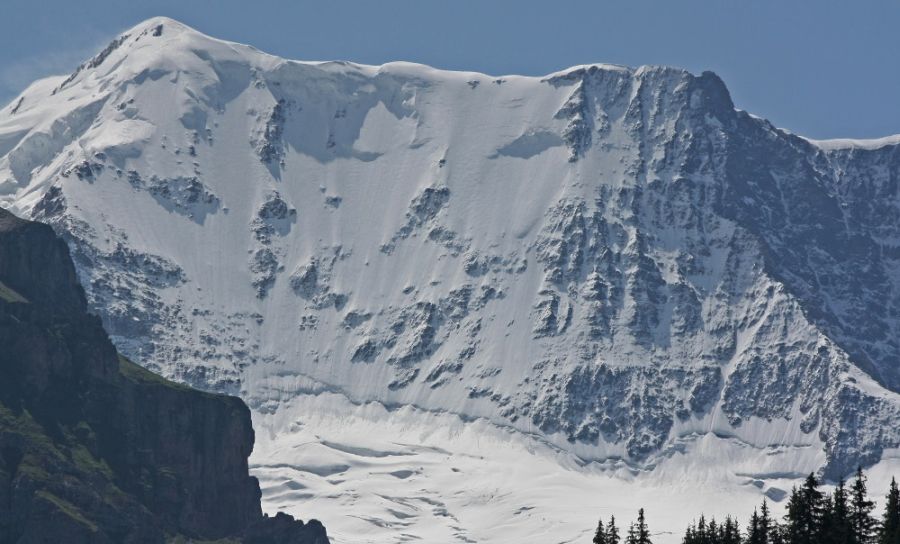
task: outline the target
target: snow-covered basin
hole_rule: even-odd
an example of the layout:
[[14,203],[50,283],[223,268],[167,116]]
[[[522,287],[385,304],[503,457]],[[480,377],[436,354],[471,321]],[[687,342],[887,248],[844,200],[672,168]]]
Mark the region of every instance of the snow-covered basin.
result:
[[[614,516],[623,533],[640,508],[645,508],[656,544],[678,543],[687,523],[701,513],[721,519],[729,513],[744,523],[755,506],[767,497],[775,514],[781,517],[786,500],[776,500],[794,484],[797,473],[819,462],[820,448],[808,446],[805,454],[784,447],[759,449],[735,438],[720,437],[715,433],[687,433],[652,471],[638,472],[619,462],[587,462],[540,439],[480,420],[465,422],[455,415],[406,407],[391,409],[377,403],[354,404],[339,394],[300,395],[274,414],[253,413],[257,440],[250,467],[261,483],[265,511],[286,511],[298,517],[324,520],[334,544],[405,542],[550,543],[589,542],[598,517]],[[900,474],[900,451],[886,452],[883,461],[868,471],[872,494],[880,499],[892,474]],[[758,467],[773,468],[761,474]]]

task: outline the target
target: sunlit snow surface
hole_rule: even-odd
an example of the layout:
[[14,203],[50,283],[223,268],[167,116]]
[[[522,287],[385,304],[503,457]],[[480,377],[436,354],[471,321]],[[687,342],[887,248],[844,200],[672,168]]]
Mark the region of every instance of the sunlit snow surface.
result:
[[663,67],[579,66],[541,78],[444,71],[400,61],[379,66],[291,61],[203,35],[170,19],[156,18],[131,29],[70,76],[38,81],[0,111],[0,205],[53,226],[68,241],[89,301],[120,351],[163,375],[201,387],[240,395],[254,412],[258,441],[252,460],[263,485],[266,508],[321,518],[338,542],[441,542],[583,541],[600,514],[615,513],[623,528],[644,505],[656,530],[681,531],[686,518],[699,513],[746,515],[764,496],[780,499],[795,479],[817,469],[846,474],[857,460],[889,459],[900,442],[900,322],[894,309],[900,306],[900,200],[895,181],[900,168],[895,137],[871,142],[808,142],[735,109],[717,76]]
[[[515,542],[588,543],[597,518],[615,516],[623,533],[640,508],[645,508],[657,544],[679,543],[686,524],[701,513],[721,519],[730,513],[743,523],[766,496],[774,513],[781,517],[785,501],[772,501],[791,489],[798,477],[822,461],[816,447],[756,449],[738,441],[707,434],[690,436],[679,442],[652,471],[636,472],[620,463],[587,463],[534,437],[479,421],[464,423],[454,415],[425,412],[407,407],[389,411],[377,404],[353,405],[340,395],[324,394],[293,399],[288,410],[269,416],[256,414],[257,443],[251,461],[252,472],[261,482],[264,510],[327,520],[330,538],[337,544],[401,542],[469,542],[500,544]],[[870,493],[880,499],[892,474],[900,474],[900,452],[891,451],[879,465],[868,470]],[[290,419],[287,414],[306,414]]]

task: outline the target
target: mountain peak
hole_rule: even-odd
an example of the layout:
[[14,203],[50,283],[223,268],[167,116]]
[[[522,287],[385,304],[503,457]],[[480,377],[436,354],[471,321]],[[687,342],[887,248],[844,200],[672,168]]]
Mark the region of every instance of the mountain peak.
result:
[[166,16],[153,16],[135,25],[122,34],[133,35],[139,35],[145,32],[148,32],[156,35],[160,35],[168,29],[177,32],[189,31],[198,34],[202,33],[177,20]]
[[91,81],[104,80],[114,74],[126,79],[148,70],[166,71],[189,70],[197,64],[197,57],[228,59],[234,55],[236,47],[250,48],[212,38],[176,20],[161,15],[142,22],[117,36],[102,50],[79,66],[53,90],[51,94],[56,94],[80,83],[91,85]]

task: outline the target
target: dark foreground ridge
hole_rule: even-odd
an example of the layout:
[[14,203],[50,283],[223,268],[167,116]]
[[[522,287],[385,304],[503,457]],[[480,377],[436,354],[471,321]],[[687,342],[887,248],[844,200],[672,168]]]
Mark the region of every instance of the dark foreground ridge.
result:
[[254,543],[327,544],[324,526],[315,520],[304,523],[282,514],[270,518],[261,512],[259,482],[247,472],[254,439],[248,407],[238,398],[200,392],[162,379],[117,354],[98,318],[87,313],[85,300],[66,246],[48,226],[22,220],[0,208],[0,543],[66,542],[71,544],[185,542],[194,540]]

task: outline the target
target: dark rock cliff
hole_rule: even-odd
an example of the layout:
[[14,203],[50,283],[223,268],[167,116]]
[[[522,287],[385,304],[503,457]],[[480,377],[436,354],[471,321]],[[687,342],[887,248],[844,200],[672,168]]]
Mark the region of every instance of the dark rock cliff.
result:
[[162,379],[117,354],[98,318],[87,313],[85,299],[65,244],[45,225],[24,221],[0,209],[0,543],[64,542],[75,543],[135,542],[181,542],[195,539],[271,543],[324,544],[328,542],[323,526],[315,520],[305,524],[282,514],[271,518],[261,514],[259,482],[248,474],[248,459],[254,440],[248,408],[237,398],[200,392]]

